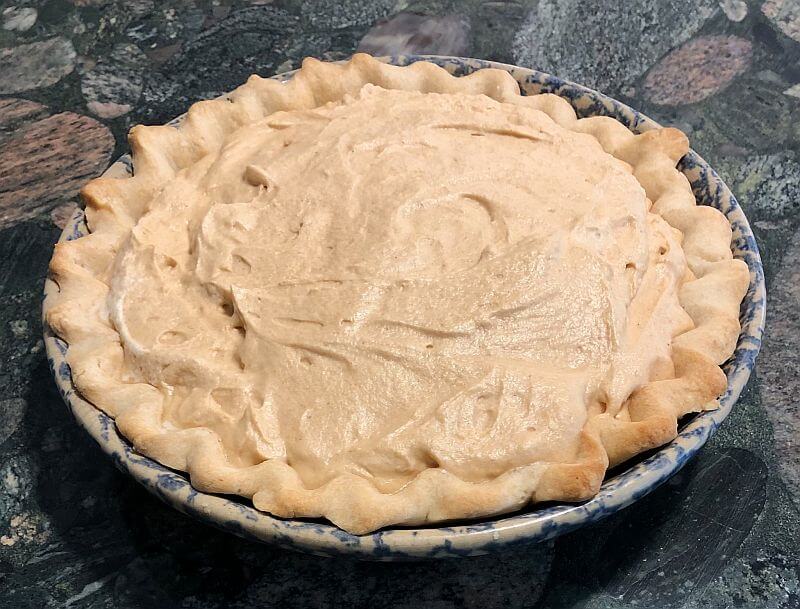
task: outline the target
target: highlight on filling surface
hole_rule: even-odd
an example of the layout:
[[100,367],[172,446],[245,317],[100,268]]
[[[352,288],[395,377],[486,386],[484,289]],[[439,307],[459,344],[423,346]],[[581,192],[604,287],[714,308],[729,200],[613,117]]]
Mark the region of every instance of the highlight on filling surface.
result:
[[341,66],[309,61],[288,84],[254,78],[227,99],[195,105],[181,128],[137,127],[132,134],[134,178],[94,180],[84,191],[92,236],[59,245],[51,269],[62,290],[59,303],[47,303],[49,323],[67,342],[75,384],[86,398],[110,413],[138,449],[169,466],[188,471],[200,490],[241,494],[276,516],[324,516],[351,532],[506,512],[532,501],[586,499],[596,492],[607,466],[674,438],[678,416],[712,406],[726,384],[718,365],[731,355],[739,329],[736,313],[748,281],[746,266],[730,256],[730,227],[719,211],[696,206],[686,179],[673,168],[688,147],[682,133],[664,128],[636,137],[610,118],[577,119],[566,102],[548,94],[523,98],[508,73],[486,69],[459,80],[427,63],[398,69],[362,55]]

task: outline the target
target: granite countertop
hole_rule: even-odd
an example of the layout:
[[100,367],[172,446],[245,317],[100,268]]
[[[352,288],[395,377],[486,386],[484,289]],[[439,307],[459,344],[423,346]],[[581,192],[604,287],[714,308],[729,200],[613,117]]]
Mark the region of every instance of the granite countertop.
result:
[[[650,608],[800,607],[800,249],[800,1],[788,0],[644,0],[585,2],[578,0],[455,1],[451,0],[234,0],[159,1],[151,0],[0,1],[0,558],[0,608],[88,607],[326,607],[487,608],[512,607]],[[161,123],[185,111],[191,102],[228,91],[254,72],[267,75],[297,67],[304,55],[340,60],[358,49],[375,53],[423,52],[472,56],[537,67],[606,92],[687,133],[696,149],[727,179],[751,221],[763,252],[769,295],[767,335],[756,372],[730,418],[695,460],[660,490],[606,521],[550,542],[488,557],[427,563],[383,564],[311,557],[241,540],[179,515],[118,471],[74,422],[57,393],[45,360],[39,317],[44,275],[59,228],[75,209],[77,189],[125,150],[125,133],[134,123]]]

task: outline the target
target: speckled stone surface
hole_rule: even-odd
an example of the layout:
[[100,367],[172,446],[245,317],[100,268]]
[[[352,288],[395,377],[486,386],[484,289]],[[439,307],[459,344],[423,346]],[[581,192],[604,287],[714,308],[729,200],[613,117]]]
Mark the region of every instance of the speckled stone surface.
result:
[[662,105],[678,105],[698,102],[719,92],[730,84],[738,76],[746,72],[752,58],[752,45],[748,40],[733,36],[702,36],[688,42],[670,53],[649,71],[644,82],[643,94],[649,100]]
[[[0,425],[0,608],[266,607],[540,608],[800,608],[800,289],[800,98],[790,93],[800,85],[800,7],[796,1],[633,0],[629,2],[422,0],[409,2],[348,0],[198,1],[110,0],[0,1]],[[161,123],[184,111],[191,102],[233,88],[253,71],[265,75],[296,67],[304,55],[339,60],[360,46],[375,52],[454,52],[540,68],[604,89],[664,123],[685,129],[697,150],[725,177],[747,212],[762,248],[769,291],[767,335],[755,376],[721,431],[685,470],[652,495],[610,519],[552,542],[498,555],[438,563],[378,564],[304,556],[240,540],[175,513],[119,472],[72,420],[57,394],[44,358],[39,313],[43,277],[59,228],[74,206],[76,189],[125,149],[125,132],[136,122]],[[746,50],[746,61],[713,55],[723,38],[736,41],[733,51]],[[704,84],[701,97],[692,82]]]

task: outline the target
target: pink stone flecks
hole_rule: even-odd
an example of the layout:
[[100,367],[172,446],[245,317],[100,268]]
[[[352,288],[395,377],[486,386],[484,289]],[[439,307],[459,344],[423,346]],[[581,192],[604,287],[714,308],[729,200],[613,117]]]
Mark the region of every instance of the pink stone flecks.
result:
[[112,102],[103,102],[93,101],[87,103],[87,108],[94,114],[99,117],[108,119],[118,117],[126,114],[132,110],[132,107],[128,104],[120,104]]
[[29,100],[14,98],[7,98],[5,99],[0,99],[0,134],[6,134],[11,132],[19,127],[21,123],[37,119],[49,114],[46,107],[38,103]]
[[377,56],[386,55],[413,54],[464,55],[468,47],[469,23],[465,18],[454,16],[437,17],[420,15],[412,13],[401,13],[388,20],[380,21],[369,30],[359,45],[358,50]]
[[78,206],[74,201],[70,201],[51,210],[50,215],[51,219],[55,225],[62,229],[65,227],[74,214],[78,207]]
[[747,70],[752,60],[752,44],[747,40],[733,36],[702,36],[687,43],[665,56],[646,76],[643,88],[645,98],[655,103],[665,105],[678,105],[696,103],[720,91],[730,84],[733,79]]
[[23,124],[7,135],[0,150],[0,229],[50,210],[69,201],[88,180],[100,174],[107,164],[114,147],[114,137],[107,128],[93,119],[69,112],[65,112]]
[[800,4],[795,0],[767,0],[762,6],[761,10],[768,19],[786,35],[797,41],[800,41]]

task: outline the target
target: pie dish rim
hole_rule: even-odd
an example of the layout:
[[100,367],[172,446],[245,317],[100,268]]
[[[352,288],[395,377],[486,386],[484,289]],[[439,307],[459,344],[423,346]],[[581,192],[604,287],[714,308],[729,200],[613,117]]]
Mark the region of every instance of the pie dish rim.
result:
[[[353,553],[367,557],[387,559],[426,556],[453,556],[484,553],[500,546],[546,539],[608,515],[641,497],[678,470],[699,448],[728,414],[747,380],[760,344],[765,300],[762,270],[758,250],[745,217],[729,190],[700,157],[691,151],[681,163],[684,173],[694,172],[695,196],[715,201],[733,225],[737,257],[745,259],[750,271],[750,287],[743,303],[745,315],[738,345],[731,361],[725,367],[728,378],[728,389],[718,410],[700,414],[683,429],[676,440],[617,476],[605,482],[598,496],[582,504],[559,505],[465,525],[385,529],[366,536],[351,535],[332,525],[310,521],[280,519],[258,511],[237,500],[203,493],[192,488],[184,476],[136,453],[117,431],[112,419],[81,398],[72,387],[69,369],[64,360],[65,345],[45,326],[45,339],[49,360],[61,392],[79,422],[115,460],[116,464],[167,502],[181,511],[198,515],[238,534],[322,554]],[[488,67],[504,69],[524,84],[561,95],[575,106],[580,101],[579,116],[603,114],[612,116],[639,132],[658,126],[645,116],[610,98],[586,88],[533,70],[480,60],[437,56],[399,56],[387,59],[395,65],[407,65],[421,60],[433,62],[461,73]],[[66,227],[62,239],[76,238],[84,215],[78,211]],[[119,173],[126,165],[124,157],[113,165]],[[705,184],[706,193],[697,193],[696,183]],[[55,285],[48,279],[45,294]],[[289,78],[291,72],[274,77],[280,79]]]

